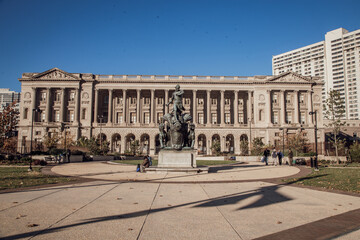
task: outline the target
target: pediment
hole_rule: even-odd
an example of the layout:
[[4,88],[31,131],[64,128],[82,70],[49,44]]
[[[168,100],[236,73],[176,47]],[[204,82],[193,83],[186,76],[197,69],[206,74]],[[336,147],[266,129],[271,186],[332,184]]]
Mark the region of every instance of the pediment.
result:
[[297,74],[293,72],[288,72],[274,77],[268,80],[269,82],[276,83],[314,83],[314,80],[311,79],[311,77],[307,77]]
[[38,75],[33,76],[33,78],[44,80],[81,80],[78,77],[66,72],[62,70],[57,68],[52,68],[54,69],[51,69],[42,73],[36,74]]

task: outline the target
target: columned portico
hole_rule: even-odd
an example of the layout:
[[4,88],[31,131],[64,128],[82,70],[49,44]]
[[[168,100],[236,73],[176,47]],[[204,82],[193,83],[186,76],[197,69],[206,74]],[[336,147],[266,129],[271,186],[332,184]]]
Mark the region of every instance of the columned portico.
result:
[[[292,115],[293,123],[298,123],[301,117],[302,126],[309,134],[310,142],[312,142],[313,120],[307,112],[316,110],[321,113],[321,89],[322,85],[311,78],[300,78],[297,74],[288,73],[281,76],[275,76],[247,77],[249,83],[245,83],[237,77],[202,77],[194,76],[190,77],[180,76],[131,76],[79,74],[70,74],[53,68],[45,73],[34,75],[25,74],[21,80],[23,98],[21,104],[21,109],[27,109],[29,114],[22,113],[20,119],[19,138],[25,137],[29,139],[32,109],[39,108],[43,110],[42,121],[36,117],[37,123],[33,130],[42,136],[49,132],[63,133],[56,122],[66,123],[70,128],[69,133],[73,135],[74,140],[82,136],[90,137],[100,135],[99,115],[104,117],[105,123],[101,125],[101,132],[112,145],[112,149],[123,152],[129,145],[129,141],[140,140],[146,145],[140,145],[152,154],[159,151],[158,127],[162,116],[168,112],[169,95],[178,83],[184,91],[184,105],[186,112],[190,113],[196,126],[195,131],[196,138],[195,145],[202,149],[200,154],[210,153],[213,139],[220,140],[221,150],[240,152],[240,138],[247,139],[258,137],[267,141],[263,144],[273,144],[278,139],[280,126],[288,128],[295,133],[300,124],[286,124],[286,110]],[[272,116],[280,119],[277,124],[272,124]],[[48,84],[56,76],[63,76],[59,79]],[[322,124],[320,119],[317,127],[322,130]],[[304,112],[307,116],[304,125]],[[49,81],[43,84],[45,78]],[[44,103],[44,96],[48,97]]]

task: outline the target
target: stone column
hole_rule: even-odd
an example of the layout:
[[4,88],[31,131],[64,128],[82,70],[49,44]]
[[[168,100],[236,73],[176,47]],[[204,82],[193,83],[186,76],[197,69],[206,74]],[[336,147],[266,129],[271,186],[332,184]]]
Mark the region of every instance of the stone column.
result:
[[94,112],[94,123],[98,123],[98,103],[99,93],[99,89],[96,89],[95,92],[95,97]]
[[234,125],[237,126],[239,125],[238,106],[238,92],[239,94],[238,90],[235,90],[234,93],[234,102],[233,104],[234,108],[233,112],[234,116]]
[[[127,121],[126,116],[127,107],[126,102],[127,95],[126,97],[126,89],[123,89],[123,97],[122,104],[123,110],[122,108],[123,112],[123,118],[122,122],[123,120],[122,124],[126,125]],[[124,146],[123,148],[124,150],[125,145],[122,146]]]
[[137,102],[136,117],[136,124],[140,124],[140,96],[141,90],[139,89],[135,90],[137,91]]
[[221,117],[220,120],[220,124],[223,125],[225,124],[224,117],[224,92],[225,92],[224,90],[220,90],[221,95],[220,106],[220,111],[221,109],[220,113]]
[[164,98],[165,108],[165,113],[166,115],[169,111],[169,107],[167,106],[169,98],[168,96],[169,92],[169,90],[164,90],[165,94],[165,100]]
[[196,99],[197,100],[196,96],[196,92],[198,91],[194,90],[193,91],[193,123],[197,124],[198,123],[197,120],[197,103]]
[[65,96],[66,98],[65,94],[66,96],[66,88],[62,88],[62,94],[61,109],[61,122],[66,122],[65,115],[67,114],[65,113],[66,109],[65,103],[66,101]]
[[80,121],[80,89],[81,91],[80,87],[76,89],[77,91],[76,90],[75,101],[75,122],[78,124]]
[[111,89],[107,90],[109,91],[108,110],[108,122],[107,122],[110,126],[112,122],[113,122],[112,119],[113,101],[113,90]]
[[[251,122],[252,120],[252,104],[251,97],[252,91],[248,91],[248,95],[247,108],[247,119],[246,121],[248,125],[250,120]],[[244,121],[245,123],[245,118]]]
[[48,122],[46,123],[50,122],[51,111],[50,100],[51,88],[47,88],[47,99],[46,110],[45,114],[46,114],[45,118],[45,122]]
[[294,96],[294,123],[299,123],[299,98],[298,94],[299,92],[300,91],[296,90],[293,92],[295,93]]
[[206,106],[207,110],[207,121],[206,123],[208,126],[211,125],[211,120],[210,111],[211,109],[210,92],[211,94],[210,90],[205,91],[207,92],[207,102]]
[[267,100],[268,98],[267,103],[268,101],[267,106],[267,115],[266,119],[268,119],[267,122],[268,120],[268,125],[271,125],[272,123],[272,118],[271,120],[272,115],[271,104],[272,106],[271,95],[271,90],[267,90]]
[[280,122],[280,123],[282,127],[285,123],[286,107],[286,101],[285,96],[286,92],[283,90],[281,90],[280,93],[280,102],[281,106],[280,119],[281,117]]
[[309,90],[307,92],[308,100],[307,100],[308,118],[308,122],[309,126],[311,123],[311,126],[314,122],[313,121],[313,115],[311,115],[308,113],[313,111],[312,96],[312,92],[313,91]]
[[150,147],[149,155],[155,155],[155,147],[156,149],[155,142],[155,135],[151,135],[153,136],[149,136],[149,149]]
[[150,125],[154,125],[155,121],[155,112],[156,108],[154,103],[156,102],[154,101],[155,95],[155,90],[153,89],[149,90],[151,91],[151,99],[150,114]]

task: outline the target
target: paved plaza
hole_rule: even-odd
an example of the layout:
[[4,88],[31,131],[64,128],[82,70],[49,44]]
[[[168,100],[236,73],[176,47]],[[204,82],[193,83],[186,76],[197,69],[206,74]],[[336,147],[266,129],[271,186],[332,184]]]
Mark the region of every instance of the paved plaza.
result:
[[360,239],[360,198],[356,196],[315,190],[280,183],[275,179],[299,174],[299,168],[286,166],[264,166],[258,163],[240,164],[211,168],[209,173],[200,174],[150,173],[135,173],[135,166],[109,164],[104,162],[89,162],[65,164],[53,167],[51,171],[57,174],[82,177],[87,180],[80,183],[21,190],[9,193],[0,193],[0,238],[11,239],[222,239]]

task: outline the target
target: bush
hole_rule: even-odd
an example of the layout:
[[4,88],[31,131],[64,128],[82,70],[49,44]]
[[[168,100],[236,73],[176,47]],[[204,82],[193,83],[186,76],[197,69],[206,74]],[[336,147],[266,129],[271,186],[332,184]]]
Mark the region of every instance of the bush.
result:
[[10,161],[14,160],[15,159],[14,155],[8,155],[7,159]]
[[358,143],[353,144],[350,148],[350,153],[351,161],[354,162],[360,162],[360,144]]
[[34,165],[39,165],[43,166],[47,165],[47,162],[44,160],[40,160],[36,159],[35,161],[34,159],[34,163],[33,161]]
[[308,152],[300,154],[302,156],[307,157],[311,157],[316,155],[316,153],[314,152]]
[[26,162],[30,162],[31,160],[31,158],[29,157],[22,157],[20,160],[20,161],[25,163]]
[[0,160],[5,160],[5,156],[1,154],[0,155]]

